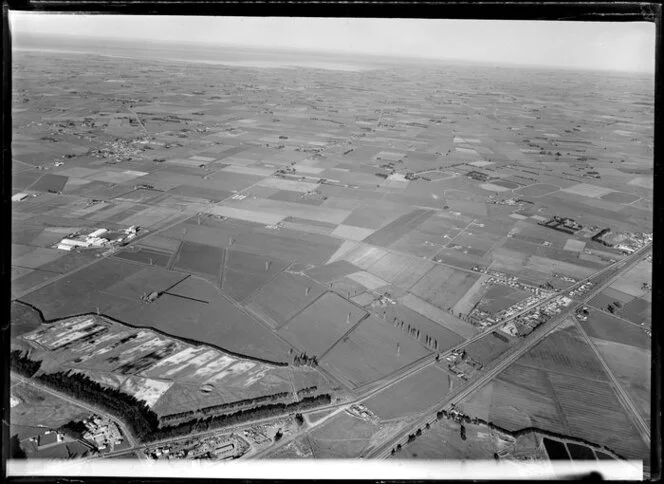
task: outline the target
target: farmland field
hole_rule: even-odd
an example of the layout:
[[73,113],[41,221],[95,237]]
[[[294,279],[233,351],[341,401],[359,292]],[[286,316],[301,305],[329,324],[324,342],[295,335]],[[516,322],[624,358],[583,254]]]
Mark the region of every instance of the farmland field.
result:
[[642,349],[634,346],[597,339],[593,339],[594,343],[614,375],[634,402],[645,420],[650,422],[651,406],[651,351]]
[[470,337],[476,333],[477,329],[468,323],[462,321],[451,314],[438,308],[411,294],[408,294],[401,299],[402,304],[418,313],[465,338]]
[[215,281],[219,280],[219,273],[224,255],[224,249],[212,246],[199,244],[192,242],[183,242],[176,255],[173,265],[173,269],[183,272],[203,274],[209,276]]
[[366,270],[371,273],[399,287],[408,289],[433,267],[433,263],[429,261],[418,258],[396,254],[388,253],[369,266]]
[[165,252],[157,251],[145,248],[140,248],[137,250],[126,250],[119,253],[116,257],[127,260],[139,262],[150,265],[155,265],[161,267],[167,267],[171,254]]
[[321,366],[341,380],[353,387],[357,387],[375,380],[389,374],[429,353],[414,339],[392,325],[388,322],[379,320],[375,317],[371,317],[361,322],[352,332],[333,347],[321,360]]
[[633,346],[646,350],[650,350],[651,346],[651,339],[640,327],[623,321],[606,313],[595,310],[591,310],[587,321],[583,323],[583,327],[590,337]]
[[463,440],[460,436],[460,424],[447,419],[443,419],[434,423],[412,442],[406,445],[390,459],[415,459],[438,460],[487,460],[492,459],[495,452],[500,449],[500,437],[492,435],[490,431],[485,427],[473,425],[465,425],[467,438]]
[[251,299],[249,306],[263,313],[276,323],[276,329],[280,328],[300,310],[304,308],[321,295],[325,291],[322,287],[309,279],[299,275],[286,272],[281,272],[269,284],[260,289]]
[[327,350],[343,335],[353,327],[367,313],[334,293],[326,292],[279,330],[280,334],[294,345],[311,355],[320,356]]
[[483,363],[485,366],[504,353],[510,346],[510,344],[514,342],[514,338],[504,334],[503,332],[493,332],[488,335],[472,343],[466,347],[467,353],[474,359]]
[[[388,322],[407,334],[409,326],[415,330],[416,334],[409,336],[418,340],[422,344],[428,347],[432,350],[443,352],[453,347],[464,340],[462,336],[422,315],[402,304],[397,304],[375,309],[375,313],[379,319],[382,317]],[[431,337],[431,341],[427,346],[426,337]]]
[[227,249],[226,261],[222,271],[222,277],[221,289],[235,300],[242,301],[269,282],[279,273],[285,269],[289,264],[284,261],[256,254],[244,252],[232,249]]
[[321,427],[315,429],[308,437],[308,442],[315,458],[350,458],[359,455],[369,444],[373,435],[380,429],[377,425],[357,418],[344,412],[329,420]]
[[[389,387],[366,400],[364,404],[374,412],[382,419],[389,420],[416,414],[423,411],[432,406],[444,397],[450,386],[450,375],[436,366],[430,366]],[[413,399],[411,395],[418,395],[418,399]]]

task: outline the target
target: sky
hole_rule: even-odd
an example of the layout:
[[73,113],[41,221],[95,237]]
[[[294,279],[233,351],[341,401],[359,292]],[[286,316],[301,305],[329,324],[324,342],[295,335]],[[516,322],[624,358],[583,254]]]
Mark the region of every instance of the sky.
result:
[[94,15],[9,12],[12,32],[20,35],[45,34],[159,41],[182,41],[261,48],[289,48],[317,51],[430,58],[501,64],[512,64],[650,73],[654,72],[655,24],[646,22],[593,22],[483,20],[328,18],[147,16]]

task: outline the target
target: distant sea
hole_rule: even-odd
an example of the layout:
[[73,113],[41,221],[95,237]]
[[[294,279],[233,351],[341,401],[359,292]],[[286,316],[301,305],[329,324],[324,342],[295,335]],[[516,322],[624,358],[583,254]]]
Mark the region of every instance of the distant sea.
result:
[[12,48],[15,52],[30,51],[87,54],[126,58],[180,61],[260,68],[289,68],[302,67],[346,71],[359,71],[390,68],[405,64],[412,64],[413,60],[400,58],[376,57],[366,55],[344,54],[290,50],[256,49],[235,46],[183,43],[132,42],[127,40],[91,38],[26,36],[14,36]]

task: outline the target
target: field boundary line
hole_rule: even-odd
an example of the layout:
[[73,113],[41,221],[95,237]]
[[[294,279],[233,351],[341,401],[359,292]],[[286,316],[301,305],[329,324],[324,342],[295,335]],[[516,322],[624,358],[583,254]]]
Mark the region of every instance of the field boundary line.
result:
[[180,240],[178,247],[174,252],[168,262],[166,266],[167,271],[168,270],[173,270],[174,265],[178,261],[180,252],[184,243],[184,238]]
[[315,298],[308,304],[299,310],[288,319],[284,324],[279,327],[279,331],[280,330],[284,328],[296,317],[316,302],[326,294],[329,292],[331,292],[337,295],[339,295],[337,293],[326,289],[326,290],[321,293],[320,295]]
[[352,333],[362,322],[370,317],[370,313],[367,313],[363,316],[349,329],[330,346],[326,351],[321,354],[319,358],[322,360],[324,356],[328,353],[341,341]]
[[224,278],[226,270],[226,265],[228,260],[230,248],[230,244],[228,247],[224,247],[223,249],[224,251],[221,263],[220,271],[219,280],[217,287],[221,290],[223,290],[223,286]]
[[274,281],[277,277],[295,264],[292,260],[285,268],[275,274],[265,283],[250,293],[246,296],[239,302],[243,305],[245,305],[253,300],[254,296],[258,295],[264,288]]

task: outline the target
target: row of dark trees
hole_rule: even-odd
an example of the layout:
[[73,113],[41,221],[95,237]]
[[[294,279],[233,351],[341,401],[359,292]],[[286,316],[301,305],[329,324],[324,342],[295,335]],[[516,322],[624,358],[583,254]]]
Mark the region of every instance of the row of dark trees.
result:
[[278,393],[247,399],[221,404],[206,407],[199,409],[167,415],[161,418],[162,423],[166,422],[170,422],[196,416],[197,417],[207,416],[231,410],[235,410],[240,408],[254,405],[270,401],[275,402],[290,395],[290,392],[280,392]]
[[255,420],[299,411],[331,403],[331,396],[328,394],[323,394],[315,397],[307,397],[299,401],[288,404],[282,403],[270,404],[244,410],[240,410],[232,414],[227,414],[208,417],[207,419],[191,420],[177,425],[158,428],[144,440],[153,441],[177,437],[187,435],[193,432],[205,431],[243,423]]
[[297,391],[297,395],[299,398],[310,395],[316,391],[318,387],[317,388],[317,384],[312,386],[303,388]]
[[308,366],[317,367],[318,363],[317,356],[310,356],[305,353],[300,354],[294,357],[293,362],[294,366]]
[[30,359],[27,353],[19,350],[13,350],[10,354],[10,368],[22,376],[30,378],[41,368],[41,361],[35,361]]
[[[399,328],[406,332],[411,336],[419,340],[421,334],[420,330],[410,323],[406,323],[402,320],[398,320],[395,316],[393,320],[395,327]],[[438,349],[438,343],[436,339],[426,334],[424,340],[426,344],[434,349]]]

